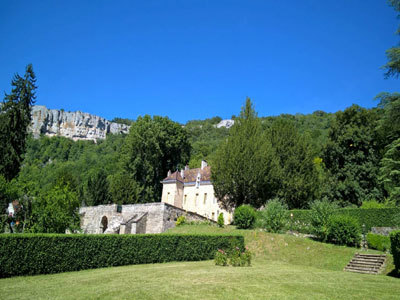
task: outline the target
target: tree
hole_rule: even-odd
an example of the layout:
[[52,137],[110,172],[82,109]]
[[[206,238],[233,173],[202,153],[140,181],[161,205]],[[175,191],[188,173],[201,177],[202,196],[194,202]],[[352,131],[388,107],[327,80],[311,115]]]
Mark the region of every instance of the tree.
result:
[[13,88],[10,94],[6,94],[3,102],[0,106],[0,174],[4,176],[8,181],[16,177],[19,172],[20,168],[26,148],[26,141],[28,134],[28,127],[31,121],[31,107],[34,103],[36,86],[36,78],[31,64],[26,67],[26,74],[22,77],[16,73],[11,83]]
[[391,201],[398,205],[400,204],[400,138],[399,138],[386,147],[387,149],[383,158],[381,161],[380,175],[379,179],[383,184],[389,196],[389,201]]
[[400,138],[400,93],[381,93],[375,97],[380,100],[378,107],[382,110],[382,114],[377,124],[377,130],[379,135],[380,141],[383,147],[391,143],[396,139]]
[[[398,77],[400,73],[400,47],[396,46],[391,48],[386,51],[386,55],[388,60],[387,64],[382,67],[386,69],[385,78],[392,77]],[[389,0],[390,5],[398,12],[400,12],[400,0]],[[400,35],[400,28],[399,28],[396,33]]]
[[42,194],[33,201],[32,206],[32,227],[28,229],[33,232],[44,233],[65,233],[66,229],[74,230],[79,228],[79,216],[78,214],[79,200],[75,192],[71,191],[67,185],[65,186],[56,185],[49,191]]
[[316,194],[319,189],[318,173],[315,166],[312,145],[308,134],[300,134],[293,121],[282,119],[277,119],[267,131],[266,136],[266,143],[269,143],[272,150],[270,157],[273,161],[269,165],[276,164],[274,168],[269,171],[268,180],[268,187],[271,193],[270,198],[278,197],[284,201],[290,209],[307,207],[308,203],[315,199]]
[[330,191],[328,197],[332,200],[336,200],[343,206],[350,204],[361,205],[362,201],[372,199],[378,199],[382,197],[381,190],[377,180],[380,156],[377,142],[375,129],[377,124],[378,114],[377,110],[368,110],[354,105],[341,112],[336,113],[336,120],[332,125],[329,132],[329,139],[323,154],[323,161],[329,173],[330,183]]
[[86,197],[86,205],[92,206],[104,204],[108,204],[111,200],[107,178],[107,176],[103,169],[95,170],[90,176],[87,181],[85,193]]
[[264,204],[268,190],[264,182],[269,160],[265,159],[262,135],[262,130],[260,121],[257,116],[250,98],[247,98],[244,106],[241,111],[240,116],[236,118],[234,126],[230,129],[229,136],[219,147],[215,156],[212,172],[212,179],[216,196],[219,200],[223,208],[230,210],[243,204],[249,204],[255,207],[259,207]]
[[[165,117],[155,116],[152,118],[148,115],[138,118],[136,122],[132,124],[129,134],[125,140],[120,158],[122,173],[119,174],[119,178],[112,180],[113,184],[122,182],[127,180],[131,181],[129,184],[125,183],[129,188],[136,188],[136,192],[131,195],[137,198],[128,200],[132,203],[139,202],[151,202],[160,201],[161,197],[162,187],[161,181],[166,175],[169,170],[174,170],[185,165],[189,160],[191,148],[186,130],[179,124]],[[120,175],[127,176],[124,180]],[[116,191],[115,187],[112,187],[113,191]]]

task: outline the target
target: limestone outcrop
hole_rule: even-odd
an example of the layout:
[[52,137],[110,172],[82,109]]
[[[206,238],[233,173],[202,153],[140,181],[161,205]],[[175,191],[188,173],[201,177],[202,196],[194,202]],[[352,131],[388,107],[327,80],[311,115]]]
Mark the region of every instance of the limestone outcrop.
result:
[[223,119],[225,120],[221,120],[217,125],[214,125],[218,128],[224,127],[229,129],[230,128],[234,125],[235,121],[231,119]]
[[63,110],[48,109],[44,106],[33,106],[32,111],[32,121],[30,129],[35,137],[39,137],[42,133],[48,136],[62,136],[76,140],[90,140],[105,139],[107,134],[128,133],[129,131],[129,126],[111,122],[101,117],[79,111],[73,112],[67,112]]

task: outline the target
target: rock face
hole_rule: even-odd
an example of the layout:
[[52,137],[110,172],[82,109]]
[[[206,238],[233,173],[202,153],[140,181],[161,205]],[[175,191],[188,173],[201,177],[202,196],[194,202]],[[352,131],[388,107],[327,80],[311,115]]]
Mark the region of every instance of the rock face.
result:
[[101,117],[78,111],[74,112],[67,112],[62,110],[48,109],[44,106],[33,106],[32,111],[32,117],[31,130],[35,138],[38,137],[42,134],[49,136],[62,136],[76,140],[90,140],[105,139],[108,133],[116,134],[117,133],[128,133],[130,127],[126,125],[111,122]]
[[233,126],[235,121],[231,119],[224,119],[226,120],[221,120],[216,126],[217,128],[226,127],[224,128],[229,128]]

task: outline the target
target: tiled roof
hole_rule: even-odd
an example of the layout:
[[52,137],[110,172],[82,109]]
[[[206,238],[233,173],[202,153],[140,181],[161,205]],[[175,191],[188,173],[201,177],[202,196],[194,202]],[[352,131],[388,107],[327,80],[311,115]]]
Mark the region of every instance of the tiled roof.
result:
[[196,182],[197,176],[200,171],[200,181],[210,181],[211,179],[211,166],[207,166],[202,169],[201,168],[189,169],[183,171],[184,173],[184,178],[181,177],[181,175],[180,171],[176,171],[170,175],[165,178],[164,178],[163,182],[179,181],[184,183],[195,182]]

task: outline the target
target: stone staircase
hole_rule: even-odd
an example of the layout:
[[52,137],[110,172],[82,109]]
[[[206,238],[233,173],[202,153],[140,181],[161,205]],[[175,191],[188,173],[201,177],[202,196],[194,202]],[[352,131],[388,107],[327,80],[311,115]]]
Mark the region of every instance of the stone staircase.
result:
[[344,269],[346,271],[361,273],[368,274],[379,274],[384,268],[386,259],[386,255],[374,254],[364,254],[356,253],[352,259]]

